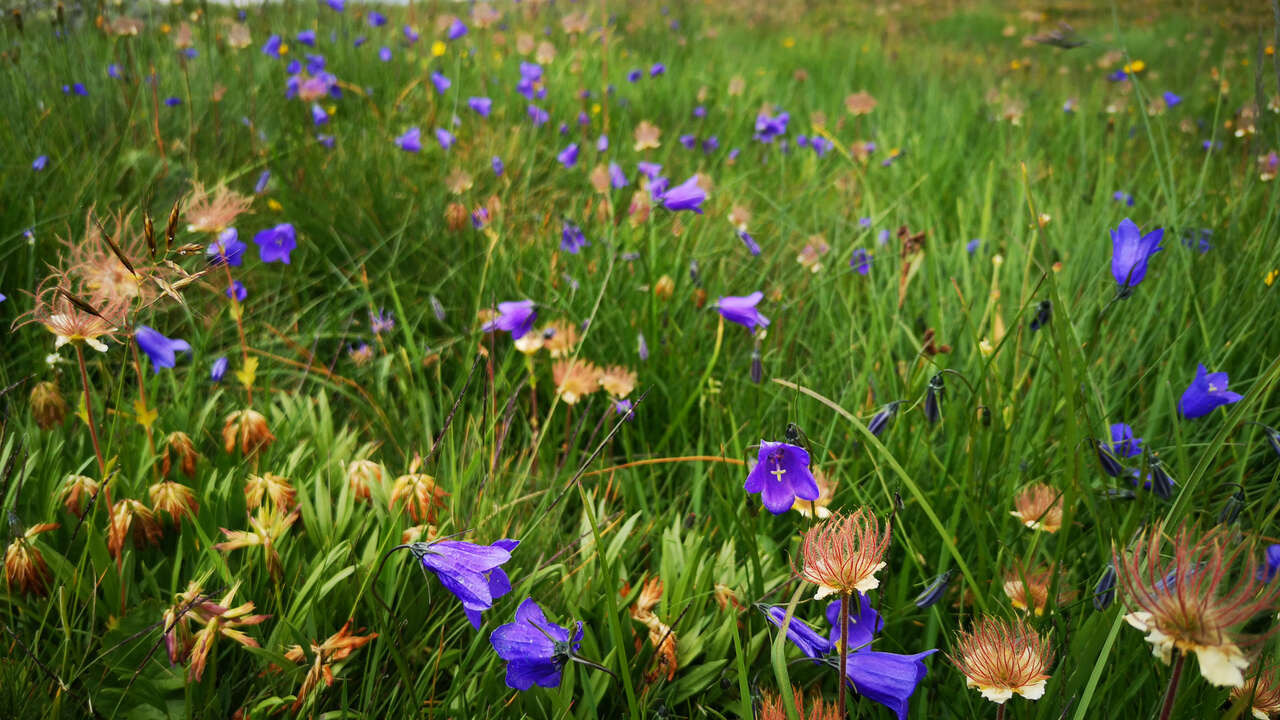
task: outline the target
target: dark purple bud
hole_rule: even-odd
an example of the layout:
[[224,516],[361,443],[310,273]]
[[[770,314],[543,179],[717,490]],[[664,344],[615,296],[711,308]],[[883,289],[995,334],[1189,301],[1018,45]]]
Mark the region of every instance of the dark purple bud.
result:
[[1123,474],[1124,469],[1117,458],[1111,452],[1105,444],[1095,439],[1089,441],[1093,444],[1096,451],[1102,468],[1105,473],[1112,477],[1119,477]]
[[1262,426],[1267,435],[1267,440],[1273,451],[1280,455],[1280,432],[1273,428],[1266,426]]
[[1034,331],[1038,330],[1047,325],[1051,319],[1052,315],[1052,303],[1048,300],[1040,302],[1037,308],[1036,313],[1030,324],[1030,329]]
[[701,287],[699,265],[696,259],[690,260],[690,267],[689,272],[691,280],[695,286]]
[[1159,457],[1153,453],[1150,459],[1151,483],[1151,489],[1160,499],[1168,501],[1172,499],[1176,491],[1177,484],[1168,472]]
[[439,322],[444,322],[446,315],[445,309],[439,299],[433,295],[428,299],[434,315]]
[[890,420],[894,418],[902,401],[896,400],[887,404],[880,409],[867,424],[867,428],[874,436],[879,437],[883,432]]
[[763,369],[761,355],[758,342],[752,353],[751,357],[750,378],[753,383],[760,384],[763,379]]
[[923,409],[927,421],[932,424],[939,422],[941,418],[940,401],[941,393],[945,390],[942,374],[941,372],[936,374],[930,379],[926,393]]
[[1227,525],[1235,523],[1243,509],[1246,500],[1243,489],[1243,486],[1239,486],[1239,490],[1231,495],[1228,499],[1218,517],[1217,524],[1222,525]]
[[1103,499],[1112,500],[1121,500],[1130,501],[1136,499],[1136,494],[1134,491],[1125,489],[1107,489],[1102,492]]
[[1117,578],[1115,568],[1109,564],[1095,587],[1093,598],[1093,604],[1096,610],[1100,611],[1104,611],[1110,607],[1114,601],[1116,593],[1115,589]]
[[929,584],[914,601],[917,607],[923,609],[930,607],[938,602],[944,595],[954,574],[954,570],[949,569],[936,577]]

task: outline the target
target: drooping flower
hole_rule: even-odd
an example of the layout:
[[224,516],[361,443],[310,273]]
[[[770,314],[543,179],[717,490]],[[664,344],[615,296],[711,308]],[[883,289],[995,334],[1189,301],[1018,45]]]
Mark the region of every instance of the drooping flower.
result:
[[251,472],[245,480],[244,491],[246,509],[250,511],[255,510],[264,505],[264,500],[270,500],[271,505],[276,509],[282,512],[287,512],[295,506],[296,490],[287,478],[275,473],[266,472],[259,474]]
[[1260,580],[1268,583],[1275,579],[1280,569],[1280,544],[1273,544],[1268,546],[1265,552],[1264,565],[1259,568],[1258,575]]
[[265,229],[255,234],[253,240],[259,247],[259,254],[261,261],[265,263],[279,262],[290,265],[290,254],[297,246],[295,227],[290,223],[283,223],[271,228]]
[[1022,521],[1025,526],[1034,530],[1042,530],[1049,533],[1055,533],[1061,528],[1063,512],[1062,492],[1057,489],[1041,483],[1034,483],[1021,491],[1015,498],[1015,509],[1010,514]]
[[108,537],[108,548],[112,556],[119,559],[126,541],[132,535],[134,547],[139,547],[158,544],[162,536],[162,530],[152,511],[139,501],[127,498],[117,501],[110,510],[110,519]]
[[506,677],[507,686],[519,690],[528,690],[534,685],[551,688],[559,686],[564,665],[579,649],[583,633],[583,625],[579,621],[572,637],[567,629],[549,621],[540,607],[530,598],[526,598],[517,609],[514,622],[499,627],[490,634],[491,645],[499,656],[508,663]]
[[18,531],[6,550],[5,557],[5,573],[7,585],[11,592],[40,596],[45,595],[52,576],[42,553],[35,545],[33,540],[37,535],[59,528],[59,523],[43,523]]
[[456,144],[456,136],[455,136],[447,130],[443,128],[436,128],[435,133],[438,142],[444,150],[448,150]]
[[[1038,617],[1046,612],[1050,596],[1050,590],[1057,574],[1052,566],[1033,568],[1028,567],[1020,561],[1015,561],[1012,569],[1005,574],[1002,587],[1013,608],[1017,610],[1032,612]],[[1060,589],[1055,602],[1059,605],[1071,599],[1073,593]]]
[[749,473],[743,488],[750,494],[759,493],[764,506],[774,515],[782,514],[791,509],[797,499],[815,501],[820,497],[820,491],[809,468],[810,456],[804,448],[784,442],[774,442],[761,440],[756,464]]
[[65,478],[58,493],[58,498],[67,510],[78,517],[82,517],[90,502],[96,498],[101,485],[95,480],[87,476],[72,473]]
[[49,430],[61,424],[65,418],[68,408],[67,404],[60,391],[56,382],[52,381],[42,381],[33,385],[30,397],[30,404],[32,415],[41,430]]
[[486,97],[470,97],[467,102],[470,109],[483,117],[489,117],[491,112],[492,102],[490,98]]
[[482,329],[484,332],[505,331],[510,333],[513,340],[519,339],[532,328],[537,316],[533,300],[518,301],[502,302],[498,304],[498,316],[485,324]]
[[1198,364],[1195,378],[1181,396],[1179,403],[1179,411],[1182,416],[1189,419],[1201,417],[1210,413],[1218,407],[1238,402],[1244,396],[1228,390],[1228,374],[1224,372],[1209,373],[1203,364]]
[[456,40],[466,35],[468,31],[468,27],[459,19],[455,17],[447,29],[447,39],[451,41]]
[[867,429],[874,436],[879,437],[883,432],[889,423],[896,415],[901,404],[901,400],[896,400],[886,404],[877,412],[867,424]]
[[190,600],[183,606],[190,607],[192,620],[205,626],[193,635],[188,658],[188,669],[191,679],[197,683],[201,680],[215,641],[221,635],[245,647],[260,647],[259,643],[244,632],[242,628],[258,624],[270,618],[269,615],[251,614],[255,607],[254,602],[246,602],[233,607],[234,598],[240,586],[238,582],[218,601],[198,601],[199,590],[195,592],[194,605]]
[[755,123],[755,140],[766,143],[772,143],[774,139],[786,133],[789,120],[789,113],[782,112],[775,116],[762,112],[757,115]]
[[226,417],[222,431],[225,451],[230,454],[238,447],[243,455],[248,457],[270,445],[276,439],[267,426],[266,418],[255,410],[246,409],[232,412]]
[[[905,720],[909,712],[909,700],[919,683],[928,673],[922,659],[938,651],[934,649],[911,655],[881,652],[870,649],[874,638],[883,627],[883,622],[865,594],[858,593],[856,605],[851,604],[849,615],[848,655],[846,666],[846,679],[859,694],[892,710],[900,720]],[[838,600],[828,604],[826,615],[831,631],[829,638],[824,637],[803,621],[793,617],[788,624],[787,636],[805,655],[817,662],[839,667],[837,654],[840,640],[840,610],[843,603]],[[785,619],[785,608],[774,606],[762,608],[770,622],[781,628]]]
[[850,260],[850,267],[860,274],[866,276],[869,272],[871,261],[871,254],[863,248],[857,248],[852,253]]
[[285,651],[284,657],[294,663],[301,663],[311,657],[311,665],[296,695],[296,699],[290,709],[295,713],[301,709],[307,697],[324,681],[326,688],[333,685],[335,672],[338,668],[337,664],[345,660],[358,649],[378,637],[377,633],[361,636],[350,632],[351,620],[348,620],[339,632],[319,643],[312,641],[310,645],[310,652],[306,653],[301,645],[294,644]]
[[135,329],[135,338],[140,349],[144,351],[150,359],[154,373],[159,373],[160,368],[174,368],[176,364],[176,351],[191,352],[191,347],[186,341],[179,339],[172,339],[147,326],[141,325]]
[[759,256],[762,251],[760,245],[756,242],[752,236],[742,229],[735,229],[736,234],[746,247],[749,253],[753,256]]
[[1112,274],[1124,293],[1140,284],[1145,277],[1148,261],[1151,256],[1162,249],[1159,244],[1163,236],[1163,228],[1159,228],[1143,236],[1137,225],[1126,217],[1115,230],[1110,231],[1113,243]]
[[999,619],[985,617],[979,619],[970,631],[960,631],[956,638],[956,654],[946,656],[966,676],[966,685],[979,690],[984,698],[1001,705],[1017,694],[1029,700],[1037,700],[1043,696],[1052,658],[1050,639],[1041,636],[1021,619],[1008,623]]
[[875,573],[886,566],[884,556],[890,541],[890,527],[887,522],[882,535],[879,521],[874,514],[864,508],[859,508],[849,515],[835,515],[806,531],[801,544],[802,566],[800,577],[817,585],[816,600],[834,594],[842,596],[874,589],[880,585]]
[[161,454],[161,475],[167,478],[176,464],[183,474],[190,478],[194,478],[198,456],[193,440],[187,433],[180,431],[174,431],[164,438]]
[[742,325],[749,330],[753,330],[757,327],[766,327],[771,323],[769,319],[761,314],[756,307],[763,298],[763,293],[759,290],[747,296],[723,296],[718,299],[715,307],[726,320]]
[[426,569],[435,573],[441,583],[461,601],[469,621],[477,629],[481,627],[482,611],[492,608],[493,601],[512,590],[507,574],[499,567],[511,559],[511,553],[519,544],[517,540],[503,539],[486,546],[463,541],[444,540],[431,543],[413,543],[410,549]]
[[1167,538],[1164,524],[1153,524],[1130,549],[1113,549],[1113,564],[1117,568],[1122,595],[1130,610],[1124,620],[1146,634],[1155,655],[1168,665],[1173,651],[1197,655],[1202,676],[1215,686],[1241,687],[1245,681],[1244,671],[1250,663],[1240,645],[1252,639],[1238,629],[1260,614],[1272,613],[1280,596],[1280,584],[1264,584],[1257,578],[1257,565],[1251,545],[1234,541],[1229,529],[1219,526],[1197,537],[1185,524]]
[[405,507],[410,518],[415,522],[425,521],[429,523],[435,521],[437,509],[444,506],[443,498],[448,495],[447,491],[439,487],[432,476],[412,470],[408,473],[399,477],[394,481],[389,503],[392,510],[399,504]]

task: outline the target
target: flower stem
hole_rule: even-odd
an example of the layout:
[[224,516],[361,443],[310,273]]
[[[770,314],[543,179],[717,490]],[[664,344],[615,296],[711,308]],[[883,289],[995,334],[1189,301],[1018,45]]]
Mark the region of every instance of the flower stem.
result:
[[848,646],[850,603],[850,594],[846,592],[841,594],[840,615],[839,678],[839,686],[837,708],[837,717],[843,718],[847,717],[845,709],[846,707]]
[[[139,397],[143,408],[147,408],[147,402],[145,386],[145,377],[142,371],[139,356],[137,342],[131,344],[133,363],[138,381]],[[152,425],[148,422],[144,426],[147,437],[152,457],[156,457],[156,447],[154,441]],[[155,469],[153,462],[153,470]]]
[[[234,282],[229,266],[224,256],[222,264],[226,275],[228,296],[232,304],[232,312],[236,321],[242,353],[242,367],[248,364],[249,354],[249,349],[243,325],[243,307],[234,296]],[[247,407],[252,407],[252,385],[245,385]]]
[[1002,703],[997,705],[997,709],[996,720],[1004,720],[1007,706],[1007,703]]
[[1175,703],[1177,690],[1179,685],[1185,659],[1185,655],[1181,652],[1175,650],[1175,657],[1172,672],[1166,692],[1162,710],[1160,716],[1160,720],[1170,720]]
[[104,487],[107,481],[107,469],[104,457],[102,453],[94,421],[90,388],[83,351],[81,343],[77,342],[74,346],[76,351],[84,395],[84,403],[86,415],[85,421],[88,426],[93,446],[100,471],[101,481]]

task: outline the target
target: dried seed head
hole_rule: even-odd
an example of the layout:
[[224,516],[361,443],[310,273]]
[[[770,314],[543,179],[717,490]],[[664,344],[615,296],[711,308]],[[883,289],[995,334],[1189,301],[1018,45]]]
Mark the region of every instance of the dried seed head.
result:
[[1247,679],[1244,685],[1232,690],[1230,696],[1233,703],[1244,701],[1250,709],[1253,716],[1259,720],[1272,720],[1280,715],[1280,665],[1268,667],[1253,667],[1245,672]]
[[1016,693],[1029,700],[1036,700],[1043,696],[1052,658],[1050,640],[1038,634],[1021,619],[1009,622],[994,618],[985,617],[978,620],[970,632],[960,631],[956,637],[955,654],[946,656],[965,675],[967,687],[977,688],[986,699],[1002,705]]
[[[221,186],[208,190],[200,183],[194,181],[185,214],[188,225],[187,230],[191,232],[219,233],[235,223],[238,216],[250,208],[252,199]],[[176,202],[170,217],[170,230],[176,230],[176,218],[178,205]],[[167,238],[172,238],[172,233],[167,231]]]
[[806,532],[801,543],[802,567],[800,574],[803,579],[819,585],[815,600],[834,594],[842,596],[874,589],[880,585],[875,573],[886,566],[883,558],[890,541],[890,528],[887,522],[881,534],[879,520],[868,510],[860,508],[850,515],[834,515]]
[[[807,701],[799,688],[793,690],[798,716],[804,720],[840,720],[841,716],[836,705],[826,703],[820,694]],[[765,690],[762,695],[758,720],[786,720],[787,716],[784,702],[780,694]]]
[[1055,488],[1039,483],[1035,483],[1023,489],[1014,500],[1016,509],[1009,514],[1021,520],[1026,527],[1035,530],[1042,530],[1049,533],[1056,533],[1061,527],[1063,511],[1062,493]]
[[595,392],[600,386],[600,369],[591,362],[580,360],[560,360],[553,364],[553,378],[555,382],[557,394],[564,403],[571,405],[576,404],[579,400]]
[[[1239,627],[1260,614],[1273,613],[1280,594],[1280,583],[1263,583],[1259,578],[1252,543],[1236,542],[1226,528],[1219,526],[1201,535],[1184,524],[1169,538],[1160,523],[1149,527],[1130,550],[1112,550],[1123,599],[1131,611],[1124,620],[1146,634],[1154,655],[1169,664],[1173,650],[1197,655],[1201,673],[1211,684],[1239,688],[1246,682],[1243,672],[1249,665],[1240,644],[1260,642],[1264,637],[1249,637],[1239,632]],[[1171,547],[1164,553],[1166,539]]]
[[637,380],[637,374],[633,371],[617,365],[606,368],[601,374],[599,379],[600,385],[611,396],[617,398],[625,398],[634,390]]
[[[1005,574],[1003,585],[1003,590],[1010,600],[1013,608],[1024,611],[1033,611],[1036,616],[1044,615],[1049,598],[1050,590],[1056,575],[1053,567],[1044,567],[1036,569],[1028,568],[1018,561],[1012,570]],[[1072,593],[1059,589],[1057,605],[1067,601],[1071,598]]]
[[33,417],[41,430],[48,430],[61,424],[65,417],[67,410],[67,404],[61,394],[56,383],[52,381],[43,381],[35,384],[31,391],[30,402]]

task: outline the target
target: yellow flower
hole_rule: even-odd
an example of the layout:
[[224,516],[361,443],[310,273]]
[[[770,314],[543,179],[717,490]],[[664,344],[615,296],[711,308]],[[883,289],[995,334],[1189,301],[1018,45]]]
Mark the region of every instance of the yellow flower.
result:
[[431,47],[431,53],[433,57],[439,57],[444,55],[447,49],[446,44],[442,41],[436,40]]
[[274,212],[281,212],[283,209],[282,204],[273,198],[269,198],[267,202],[268,208]]
[[784,39],[782,43],[784,47],[789,49],[794,47],[796,43],[795,39],[789,36]]
[[1267,287],[1271,287],[1280,275],[1280,269],[1273,269],[1267,273],[1264,279],[1264,283],[1265,283]]

